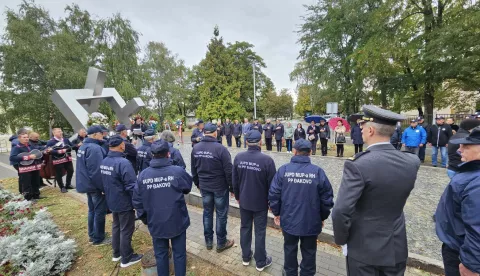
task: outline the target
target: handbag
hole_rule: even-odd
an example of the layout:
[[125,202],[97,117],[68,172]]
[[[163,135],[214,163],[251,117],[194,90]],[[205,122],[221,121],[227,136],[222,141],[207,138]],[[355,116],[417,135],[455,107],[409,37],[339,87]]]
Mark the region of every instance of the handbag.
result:
[[336,143],[346,143],[346,139],[344,135],[343,134],[339,134],[336,139]]
[[313,135],[309,135],[308,139],[311,140],[309,141],[315,140],[315,135],[311,134]]

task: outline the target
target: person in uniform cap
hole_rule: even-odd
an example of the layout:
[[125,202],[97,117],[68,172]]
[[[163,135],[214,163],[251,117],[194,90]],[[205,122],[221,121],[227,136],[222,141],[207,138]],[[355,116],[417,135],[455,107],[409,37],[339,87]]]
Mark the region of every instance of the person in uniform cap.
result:
[[213,248],[213,211],[215,208],[216,214],[216,222],[217,252],[221,252],[233,246],[235,241],[227,239],[227,225],[229,202],[229,190],[233,193],[232,182],[232,165],[230,153],[225,147],[217,142],[217,128],[215,124],[207,123],[204,129],[205,135],[200,143],[196,144],[193,148],[191,155],[191,170],[194,183],[201,191],[204,209],[203,214],[204,231],[206,246],[209,251]]
[[147,168],[149,166],[151,159],[151,151],[150,153],[152,143],[155,139],[156,132],[152,129],[147,129],[144,134],[144,141],[142,145],[137,150],[137,157],[136,161],[137,167],[137,171],[140,172]]
[[234,160],[233,169],[232,181],[235,197],[240,207],[241,224],[240,235],[240,240],[242,251],[243,266],[249,265],[252,255],[251,245],[252,239],[252,224],[255,224],[255,252],[256,270],[261,271],[272,264],[272,258],[268,256],[265,247],[265,243],[268,212],[268,193],[271,182],[276,172],[275,164],[273,160],[270,156],[261,153],[261,142],[262,138],[260,132],[252,130],[247,133],[246,139],[248,146],[248,151],[237,154]]
[[127,129],[125,125],[121,124],[117,125],[116,130],[117,134],[121,136],[125,142],[125,149],[126,159],[129,160],[136,173],[138,172],[136,162],[137,154],[137,150],[134,145],[129,142],[128,140]]
[[124,268],[139,262],[142,258],[142,254],[135,254],[131,246],[132,236],[135,229],[135,212],[133,209],[132,197],[135,184],[137,180],[136,175],[129,161],[122,157],[125,149],[125,143],[121,136],[113,136],[109,141],[109,145],[110,149],[105,159],[101,162],[100,171],[106,199],[108,207],[112,212],[113,221],[112,224],[112,244],[113,254],[112,261],[116,262],[121,261],[120,267]]
[[106,154],[108,154],[109,148],[108,141],[109,139],[108,134],[109,136],[109,132],[108,130],[105,126],[101,125],[99,126],[102,128],[103,140],[102,147],[105,151]]
[[172,161],[173,165],[183,167],[181,168],[186,169],[186,165],[180,151],[173,146],[173,144],[175,141],[175,135],[169,130],[164,130],[162,133],[160,138],[168,142],[170,149],[170,159],[172,159]]
[[369,145],[366,151],[357,154],[345,162],[342,181],[339,189],[338,196],[332,215],[334,235],[336,244],[343,246],[346,254],[348,275],[403,275],[405,271],[408,252],[404,213],[403,208],[414,186],[420,164],[419,158],[412,153],[399,151],[390,143],[390,138],[394,132],[396,123],[405,119],[403,116],[374,106],[369,105],[363,107],[364,116],[362,122],[362,132],[363,140]]
[[298,265],[297,256],[299,240],[302,256],[302,260],[300,265],[301,275],[315,275],[316,269],[317,236],[321,233],[324,222],[330,215],[330,211],[333,206],[333,191],[330,182],[323,169],[310,163],[311,143],[303,139],[298,139],[294,146],[294,155],[289,163],[280,167],[273,179],[269,192],[270,207],[275,218],[275,223],[281,226],[284,238],[284,275],[290,276],[298,275]]
[[480,127],[475,127],[467,137],[450,140],[449,144],[453,144],[460,145],[459,150],[461,157],[462,164],[458,166],[458,172],[451,180],[444,192],[438,205],[436,212],[436,234],[443,243],[442,248],[442,254],[445,271],[445,276],[462,275],[480,275],[480,217],[479,213],[480,207]]
[[159,140],[153,143],[151,147],[152,159],[149,167],[140,173],[135,187],[134,206],[137,211],[137,216],[146,224],[152,237],[157,267],[157,275],[162,276],[169,276],[169,262],[168,258],[169,242],[172,244],[175,275],[185,275],[187,262],[186,259],[186,231],[190,224],[190,221],[184,197],[184,194],[190,193],[192,186],[192,177],[181,167],[172,165],[172,161],[170,158],[170,147],[167,141]]
[[193,130],[191,137],[192,147],[201,141],[204,135],[204,122],[203,120],[199,120],[197,123],[197,128]]
[[105,192],[100,171],[101,164],[106,154],[101,145],[103,140],[102,129],[98,126],[94,125],[89,127],[87,130],[88,137],[84,139],[83,143],[78,150],[76,164],[76,189],[78,193],[86,193],[88,202],[88,233],[90,242],[96,245],[103,245],[108,244],[112,241],[105,237],[105,218],[107,211],[107,206],[104,192]]
[[[459,171],[459,169],[462,163],[461,156],[458,152],[460,145],[454,144],[449,143],[448,148],[448,165],[447,174],[451,180]],[[466,119],[461,122],[457,133],[452,136],[451,140],[455,139],[464,138],[468,136],[475,127],[480,126],[480,121],[475,119]]]
[[[70,141],[69,139],[63,137],[63,131],[59,128],[55,128],[52,130],[53,138],[47,142],[47,148],[52,148],[51,153],[53,161],[55,172],[55,179],[62,193],[66,193],[68,189],[74,189],[71,185],[71,181],[73,177],[74,171],[71,155],[71,151],[74,145]],[[65,186],[63,180],[63,173],[64,169],[67,173]]]

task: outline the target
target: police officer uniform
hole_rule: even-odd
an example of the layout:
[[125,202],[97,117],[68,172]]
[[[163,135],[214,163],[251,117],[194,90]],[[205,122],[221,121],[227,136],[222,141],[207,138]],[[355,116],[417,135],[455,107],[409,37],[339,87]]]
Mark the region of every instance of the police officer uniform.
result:
[[35,148],[30,143],[22,144],[20,142],[14,147],[13,147],[9,158],[11,163],[17,168],[19,177],[19,189],[23,195],[25,200],[40,199],[40,193],[39,189],[41,181],[40,175],[41,163],[41,159],[35,159],[32,164],[26,165],[22,165],[20,161],[26,161],[31,160],[29,155],[23,156],[18,156],[19,154],[24,153],[28,153]]
[[284,274],[288,276],[298,275],[298,263],[297,259],[298,243],[300,240],[301,246],[302,260],[300,265],[301,275],[315,275],[316,269],[317,236],[322,232],[322,222],[326,220],[330,215],[330,211],[333,206],[333,191],[330,182],[323,169],[311,163],[309,155],[311,151],[311,143],[303,139],[298,139],[294,146],[295,154],[291,159],[290,163],[281,166],[275,175],[272,182],[269,193],[270,208],[275,216],[279,218],[284,237]]
[[106,157],[101,163],[100,169],[102,181],[105,193],[107,204],[112,213],[113,220],[112,225],[112,235],[113,261],[121,260],[121,267],[127,267],[140,261],[143,255],[135,254],[131,245],[132,236],[135,228],[135,212],[133,208],[132,197],[137,177],[129,161],[123,158],[123,152],[116,149],[125,141],[119,136],[113,136],[109,142],[110,150]]
[[137,169],[139,173],[148,167],[150,163],[151,159],[151,145],[152,143],[147,141],[148,136],[149,137],[153,137],[156,133],[153,129],[149,129],[145,131],[145,139],[142,145],[137,150],[137,160],[136,158]]
[[[192,147],[196,144],[200,142],[204,135],[204,130],[197,127],[192,132],[191,140],[192,144]],[[203,120],[199,120],[197,123],[198,126],[204,123]]]
[[[60,142],[61,146],[51,150],[52,160],[54,166],[55,172],[55,180],[62,192],[63,193],[67,192],[67,189],[74,189],[71,185],[71,181],[73,176],[74,171],[71,154],[71,151],[74,146],[67,138],[58,138],[54,137],[47,142],[47,147],[53,147]],[[67,173],[66,178],[66,184],[64,187],[63,178],[63,170],[66,170]]]
[[[265,248],[265,242],[268,212],[268,193],[271,182],[276,172],[276,168],[273,159],[269,156],[261,153],[261,147],[256,145],[249,145],[247,151],[237,154],[234,161],[233,168],[232,181],[235,197],[239,202],[241,219],[240,240],[242,251],[243,264],[248,265],[252,257],[251,243],[252,241],[252,224],[255,223],[255,258],[257,270],[261,271],[272,263],[272,258],[267,256]],[[255,130],[247,132],[247,143],[257,143],[261,141],[261,133]]]
[[157,267],[157,274],[160,276],[169,276],[168,254],[169,248],[169,241],[171,241],[173,252],[174,266],[176,275],[186,275],[186,231],[190,224],[190,221],[184,197],[184,194],[190,193],[192,186],[192,178],[185,170],[180,167],[172,165],[172,160],[163,154],[169,153],[169,146],[167,142],[163,140],[158,140],[153,143],[151,147],[153,158],[150,163],[150,167],[141,172],[138,178],[135,188],[134,207],[137,211],[137,215],[148,225],[149,232],[152,237]]
[[[352,276],[361,275],[404,275],[408,253],[404,214],[403,209],[410,193],[413,189],[419,167],[420,161],[416,155],[396,150],[390,143],[391,132],[384,142],[372,144],[363,152],[359,153],[345,162],[342,180],[335,206],[332,214],[335,242],[339,245],[346,245],[348,274]],[[365,115],[361,123],[370,122],[383,125],[390,125],[393,129],[398,121],[404,120],[404,116],[373,106],[364,106],[363,111]],[[363,126],[363,132],[368,132],[368,124]]]
[[[134,169],[136,174],[138,173],[136,161],[137,157],[137,150],[134,145],[129,142],[125,136],[123,139],[125,143],[125,158],[130,161],[131,164]],[[126,126],[122,124],[118,124],[116,128],[116,133],[120,133],[127,130]]]
[[[474,273],[480,273],[480,227],[480,217],[479,213],[480,207],[480,160],[469,160],[469,162],[465,162],[458,166],[458,172],[451,180],[444,192],[439,202],[436,212],[436,232],[438,237],[442,243],[442,254],[446,276],[460,275],[464,271],[460,271],[460,263],[463,267],[462,270],[467,269]],[[450,140],[449,145],[471,145],[475,147],[480,146],[480,127],[475,127],[467,137]]]
[[206,123],[204,130],[205,134],[211,134],[204,137],[199,144],[194,145],[191,155],[191,170],[194,183],[200,189],[202,196],[204,211],[203,217],[206,246],[209,250],[213,248],[213,211],[215,207],[216,215],[217,253],[233,246],[233,241],[227,240],[227,225],[229,202],[229,190],[233,192],[232,185],[232,165],[230,153],[224,146],[218,143],[216,138],[210,135],[217,131],[216,125],[211,123]]
[[[107,208],[100,170],[101,163],[106,154],[101,146],[102,141],[87,137],[78,150],[76,164],[76,189],[78,193],[86,193],[88,201],[88,234],[91,243],[100,245],[105,239],[105,219]],[[90,135],[102,132],[100,126],[90,126],[87,130],[87,134]]]

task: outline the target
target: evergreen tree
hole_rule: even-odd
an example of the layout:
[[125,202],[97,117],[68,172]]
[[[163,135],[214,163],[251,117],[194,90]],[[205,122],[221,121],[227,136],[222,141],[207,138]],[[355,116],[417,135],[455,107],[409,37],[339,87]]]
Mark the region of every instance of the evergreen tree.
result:
[[208,50],[205,58],[200,63],[198,67],[198,74],[199,80],[198,91],[200,103],[196,113],[196,117],[206,120],[210,120],[220,118],[240,118],[245,115],[245,111],[241,105],[240,100],[240,92],[241,84],[236,77],[238,75],[235,68],[232,56],[223,42],[223,38],[219,36],[219,30],[217,25],[214,30],[214,36],[208,46]]

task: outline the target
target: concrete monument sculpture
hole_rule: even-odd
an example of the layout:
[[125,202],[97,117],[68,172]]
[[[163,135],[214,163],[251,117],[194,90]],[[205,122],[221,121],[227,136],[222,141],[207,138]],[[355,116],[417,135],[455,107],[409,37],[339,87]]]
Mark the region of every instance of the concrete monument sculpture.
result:
[[134,98],[127,103],[124,100],[116,90],[115,88],[104,88],[104,84],[106,75],[106,72],[93,67],[89,67],[88,74],[84,89],[75,89],[55,90],[51,97],[52,101],[56,105],[75,131],[81,128],[87,128],[88,115],[99,110],[98,109],[101,101],[105,100],[109,103],[119,122],[129,127],[131,124],[129,117],[137,112],[140,108],[145,106],[144,102],[139,98]]

